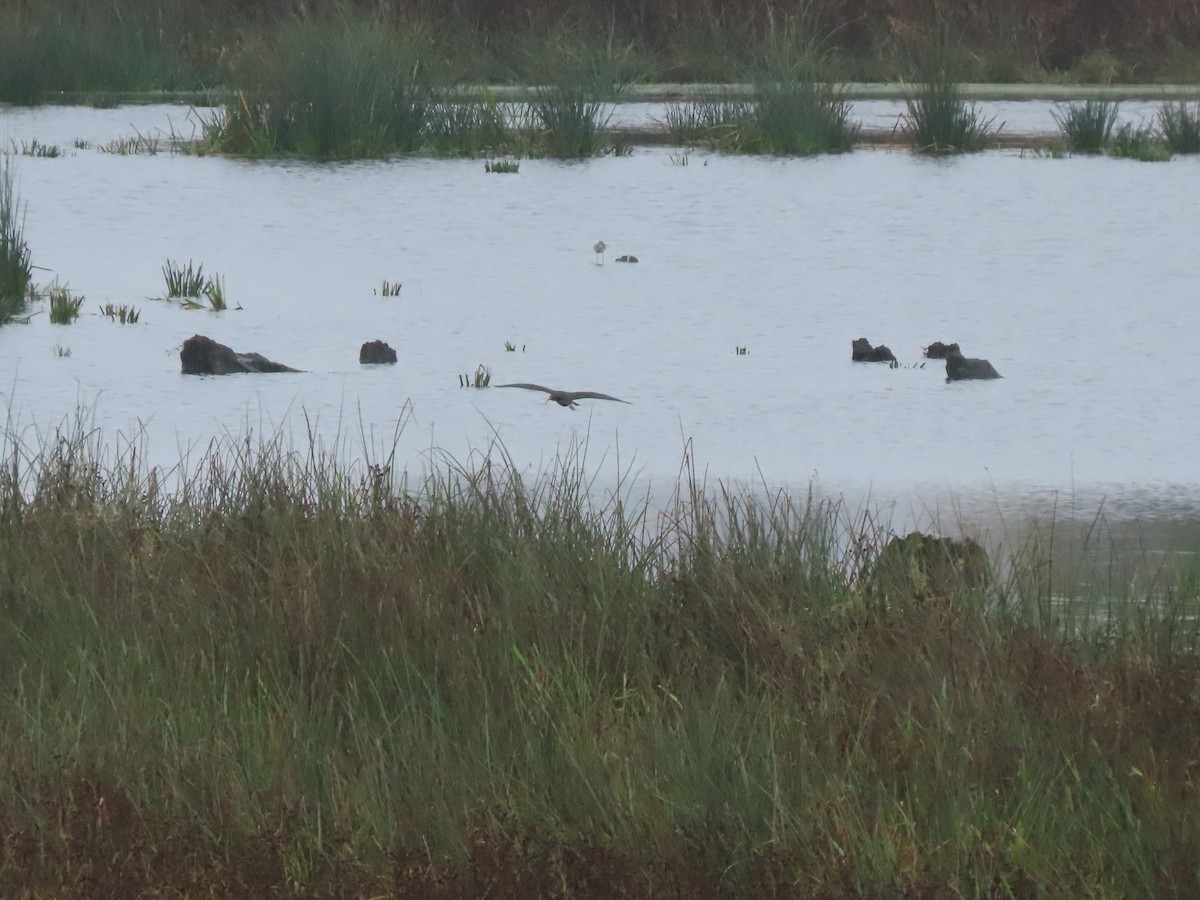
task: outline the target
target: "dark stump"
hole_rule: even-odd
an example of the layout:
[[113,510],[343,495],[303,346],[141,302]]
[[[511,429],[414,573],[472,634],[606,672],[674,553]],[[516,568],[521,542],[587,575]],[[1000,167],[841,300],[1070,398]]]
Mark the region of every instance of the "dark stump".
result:
[[180,352],[182,374],[192,375],[217,375],[254,372],[261,373],[294,372],[298,370],[270,360],[258,353],[237,353],[227,346],[201,335],[195,335],[185,341]]
[[360,364],[395,364],[397,360],[397,352],[382,340],[375,340],[364,343],[360,349],[359,360]]
[[860,338],[852,341],[852,360],[856,362],[895,362],[896,358],[890,349],[885,344],[874,348],[866,338]]
[[997,379],[1002,377],[987,359],[969,358],[963,356],[957,343],[952,343],[946,349],[945,357],[947,377],[947,381],[951,381],[975,379]]

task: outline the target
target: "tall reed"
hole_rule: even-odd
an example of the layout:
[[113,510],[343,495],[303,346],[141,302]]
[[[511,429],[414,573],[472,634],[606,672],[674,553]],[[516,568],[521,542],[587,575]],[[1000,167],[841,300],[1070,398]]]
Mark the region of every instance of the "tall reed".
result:
[[1178,103],[1165,103],[1160,107],[1158,115],[1159,126],[1171,152],[1181,154],[1191,154],[1200,153],[1200,103],[1193,106],[1185,102]]
[[1073,103],[1058,107],[1052,111],[1053,118],[1065,136],[1070,150],[1079,153],[1100,153],[1110,142],[1119,111],[1119,102],[1106,100],[1087,100],[1081,103]]
[[[1111,544],[1101,532],[1082,544],[1036,536],[1012,549],[1006,575],[985,589],[964,584],[928,598],[878,592],[868,574],[890,535],[872,519],[815,498],[748,494],[706,486],[686,470],[674,498],[654,507],[622,478],[601,490],[581,448],[566,452],[540,477],[525,475],[498,450],[466,467],[449,460],[406,482],[393,450],[358,457],[336,441],[293,447],[280,437],[223,440],[167,469],[147,468],[140,445],[110,446],[86,417],[32,444],[10,425],[0,452],[0,766],[0,810],[10,851],[0,869],[4,892],[29,884],[64,895],[85,881],[93,893],[508,896],[823,895],[906,896],[947,884],[963,895],[1186,896],[1200,864],[1200,825],[1189,802],[1200,712],[1193,682],[1200,635],[1200,576],[1192,559],[1109,580]],[[1075,567],[1057,556],[1065,544],[1091,553]]]
[[0,165],[0,325],[5,324],[24,309],[32,280],[32,268],[30,251],[24,237],[24,205],[18,200],[15,181],[15,165],[11,156],[5,155]]
[[0,101],[28,104],[43,102],[49,95],[61,92],[98,92],[168,90],[200,87],[201,79],[179,48],[189,31],[193,42],[198,34],[184,4],[152,4],[135,0],[115,0],[107,4],[80,4],[71,9],[69,4],[8,4],[0,13]]
[[974,104],[963,99],[959,85],[944,69],[931,73],[906,96],[905,126],[913,149],[918,153],[940,155],[982,151],[994,145],[997,133],[1003,126],[995,126],[995,117],[983,118]]
[[290,154],[320,158],[380,157],[420,148],[431,103],[420,60],[410,56],[383,21],[349,14],[332,20],[296,20],[286,22],[242,62],[239,74],[245,89],[203,124],[205,145],[220,152],[251,155]]
[[612,113],[606,103],[592,98],[582,84],[565,81],[537,88],[536,98],[529,106],[526,126],[538,129],[537,141],[541,151],[553,157],[569,158],[595,156],[612,145],[605,132]]
[[758,81],[755,92],[754,134],[739,150],[757,149],[780,154],[803,155],[846,151],[852,148],[860,127],[849,120],[850,105],[827,84],[820,83],[802,71],[797,75],[776,79],[770,74]]

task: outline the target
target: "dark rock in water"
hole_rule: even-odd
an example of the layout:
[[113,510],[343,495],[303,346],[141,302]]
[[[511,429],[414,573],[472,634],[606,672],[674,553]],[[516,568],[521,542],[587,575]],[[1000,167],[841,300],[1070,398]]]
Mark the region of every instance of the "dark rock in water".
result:
[[872,593],[895,600],[913,599],[920,601],[950,598],[965,589],[984,589],[992,583],[992,571],[986,551],[975,541],[969,538],[958,540],[913,532],[902,538],[896,537],[885,546],[870,571],[866,581]]
[[890,349],[883,345],[874,348],[866,338],[860,338],[852,341],[852,360],[856,362],[895,362],[896,358]]
[[397,360],[397,352],[382,340],[375,340],[364,343],[360,349],[359,364],[395,364]]
[[931,359],[944,359],[949,346],[941,341],[936,341],[924,348],[924,357]]
[[616,258],[614,262],[625,263],[638,263],[639,261],[636,256],[625,254],[627,255],[622,255]]
[[258,353],[239,353],[205,336],[195,335],[184,342],[180,354],[182,373],[190,375],[216,375],[257,372],[261,373],[294,372],[298,370],[270,360]]
[[975,379],[997,379],[1002,377],[987,359],[969,358],[963,356],[957,343],[952,343],[946,349],[945,359],[946,363],[947,381]]

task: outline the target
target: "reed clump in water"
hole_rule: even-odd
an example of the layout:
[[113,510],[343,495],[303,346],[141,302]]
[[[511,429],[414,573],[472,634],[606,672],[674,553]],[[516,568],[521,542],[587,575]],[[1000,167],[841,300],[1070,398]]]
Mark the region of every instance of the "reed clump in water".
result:
[[448,462],[416,484],[396,480],[390,453],[357,462],[337,446],[227,440],[167,471],[146,468],[137,447],[110,450],[86,421],[31,447],[7,429],[0,475],[0,801],[7,846],[0,891],[34,883],[48,893],[68,893],[84,878],[95,893],[247,894],[494,896],[687,896],[714,889],[741,896],[917,895],[951,883],[964,895],[1151,896],[1186,895],[1200,863],[1200,828],[1190,799],[1197,757],[1200,583],[1194,564],[1152,570],[1153,582],[1115,577],[1102,533],[1083,543],[1087,560],[1060,558],[1063,544],[1035,538],[1010,552],[1000,581],[918,599],[867,575],[889,536],[869,519],[812,499],[710,491],[686,472],[674,499],[655,510],[619,480],[604,501],[581,455],[566,454],[540,479],[525,477],[498,452],[468,468]]
[[1112,138],[1107,148],[1110,156],[1149,162],[1164,162],[1170,160],[1172,151],[1168,141],[1150,125],[1136,126],[1132,123],[1126,123],[1119,128]]
[[975,104],[963,99],[959,85],[942,67],[925,76],[905,99],[906,111],[903,118],[913,150],[921,154],[942,155],[983,151],[993,146],[998,132],[1002,126],[996,126],[994,117],[984,118],[978,111]]
[[420,148],[432,102],[419,62],[382,20],[347,16],[325,21],[288,21],[242,59],[239,82],[246,85],[222,110],[203,121],[202,149],[251,156],[294,155],[326,159],[383,157]]
[[1066,139],[1070,151],[1076,153],[1101,153],[1111,141],[1119,110],[1119,102],[1104,100],[1088,100],[1080,103],[1071,103],[1053,110],[1052,115]]
[[1200,104],[1193,105],[1183,102],[1178,103],[1165,103],[1159,108],[1158,121],[1163,137],[1172,153],[1183,154],[1191,154],[1200,153]]
[[6,155],[0,165],[0,325],[5,324],[25,309],[32,280],[32,268],[30,251],[24,237],[24,207],[18,199],[15,184],[15,165],[10,157]]

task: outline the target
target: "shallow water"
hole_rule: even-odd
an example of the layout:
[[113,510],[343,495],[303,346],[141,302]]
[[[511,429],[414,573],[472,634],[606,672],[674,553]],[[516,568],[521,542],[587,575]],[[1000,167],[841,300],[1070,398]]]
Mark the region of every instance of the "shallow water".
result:
[[[671,148],[646,148],[627,158],[570,162],[522,159],[518,175],[486,175],[480,161],[410,159],[352,164],[266,163],[170,155],[120,157],[85,149],[60,159],[17,158],[18,196],[27,203],[26,235],[42,283],[56,277],[87,296],[83,316],[73,326],[51,326],[44,309],[27,325],[0,328],[0,394],[12,429],[27,437],[84,409],[109,434],[140,434],[155,461],[168,464],[217,435],[315,432],[387,446],[401,420],[398,462],[419,472],[435,448],[461,460],[499,440],[517,465],[537,470],[578,441],[587,441],[589,466],[630,472],[654,491],[673,487],[685,454],[708,479],[824,492],[890,509],[900,523],[932,519],[995,526],[1032,513],[1191,522],[1200,517],[1199,420],[1194,414],[1200,376],[1185,347],[1200,325],[1195,283],[1195,212],[1200,196],[1200,159],[1153,165],[1105,158],[1033,159],[1002,151],[937,162],[882,149],[804,160],[688,154],[688,166],[673,165]],[[162,108],[0,110],[0,139],[67,143],[181,128],[187,109]],[[303,374],[198,378],[179,375],[178,347],[195,333],[302,368]],[[187,311],[157,300],[166,259],[195,261],[226,277],[231,312]],[[457,376],[488,365],[496,382],[523,381],[616,394],[632,405],[587,401],[571,412],[523,390],[462,390]],[[935,340],[958,341],[968,355],[989,357],[1004,380],[947,384],[936,360],[921,365],[921,347]],[[850,363],[850,341],[861,336],[891,347],[906,368]],[[379,337],[401,354],[395,367],[359,367],[358,346]],[[142,322],[122,327],[95,313],[106,302],[140,306]],[[375,295],[383,279],[404,283],[399,298]],[[596,264],[590,247],[600,237],[610,244],[606,265]],[[639,255],[638,266],[613,263],[621,252]]]

